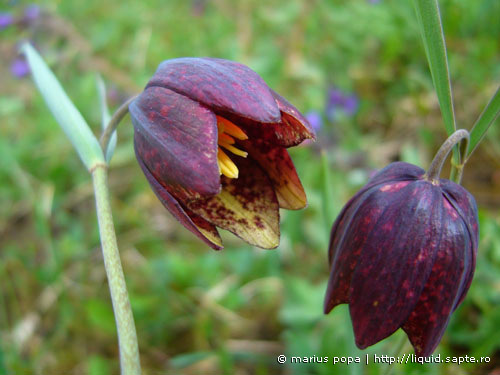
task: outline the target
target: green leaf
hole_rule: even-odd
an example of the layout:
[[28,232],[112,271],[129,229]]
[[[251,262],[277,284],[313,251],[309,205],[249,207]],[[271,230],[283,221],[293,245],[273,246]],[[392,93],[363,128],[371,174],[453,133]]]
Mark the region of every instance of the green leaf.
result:
[[67,95],[57,79],[38,53],[30,44],[26,43],[20,48],[26,57],[36,84],[51,112],[77,151],[82,161],[89,171],[97,164],[104,164],[105,162],[103,153],[99,143],[91,131],[83,117]]
[[433,81],[436,91],[445,127],[448,135],[451,135],[456,129],[456,124],[453,106],[451,88],[444,34],[443,32],[439,9],[437,0],[414,0],[415,7],[427,58]]
[[[111,115],[110,115],[107,103],[106,96],[106,88],[103,80],[101,76],[97,74],[97,85],[99,101],[100,103],[102,128],[104,132],[107,126],[111,119]],[[117,134],[115,129],[112,135],[108,144],[106,152],[106,160],[109,164],[115,149],[117,141]]]
[[498,117],[500,113],[500,86],[490,101],[477,120],[470,132],[470,139],[469,150],[467,155],[467,159],[471,155],[482,139],[490,126]]

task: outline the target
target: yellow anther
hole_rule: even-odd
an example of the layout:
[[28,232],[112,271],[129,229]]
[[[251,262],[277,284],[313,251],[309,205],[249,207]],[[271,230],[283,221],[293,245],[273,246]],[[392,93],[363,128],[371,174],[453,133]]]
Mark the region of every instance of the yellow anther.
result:
[[217,117],[217,126],[218,134],[219,136],[224,133],[224,125],[220,122],[219,118],[220,120],[219,116],[215,116]]
[[235,138],[239,140],[245,140],[249,138],[240,128],[228,120],[224,118],[217,116],[218,144],[219,145],[217,159],[220,173],[230,178],[238,178],[239,171],[236,165],[220,147],[222,147],[236,155],[243,157],[247,157],[248,153],[233,146],[235,143]]
[[234,154],[235,154],[239,156],[244,157],[246,158],[248,154],[247,152],[240,150],[233,146],[224,142],[219,141],[219,146],[223,147]]
[[234,163],[219,147],[218,150],[218,163],[221,173],[230,178],[237,178],[239,172],[237,167]]
[[230,136],[229,135],[222,132],[223,133],[219,133],[218,137],[218,141],[219,145],[221,143],[234,144],[235,142],[235,140]]
[[224,118],[217,116],[217,120],[219,127],[223,127],[223,132],[228,134],[240,140],[244,140],[248,139],[248,136],[237,126],[228,120]]

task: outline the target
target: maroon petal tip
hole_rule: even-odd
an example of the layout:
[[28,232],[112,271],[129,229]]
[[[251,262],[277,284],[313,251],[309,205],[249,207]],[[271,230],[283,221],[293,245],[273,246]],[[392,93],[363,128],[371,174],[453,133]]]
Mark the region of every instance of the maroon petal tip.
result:
[[214,226],[203,219],[191,213],[187,210],[183,208],[177,200],[162,186],[150,172],[147,167],[139,157],[138,161],[141,168],[153,191],[163,205],[183,226],[194,234],[209,246],[215,250],[219,250],[223,249],[222,242],[216,228]]

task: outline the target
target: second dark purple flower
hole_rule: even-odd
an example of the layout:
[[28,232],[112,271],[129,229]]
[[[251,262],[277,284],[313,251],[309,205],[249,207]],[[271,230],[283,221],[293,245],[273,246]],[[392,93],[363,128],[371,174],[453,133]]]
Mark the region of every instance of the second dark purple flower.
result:
[[478,240],[478,227],[477,210],[474,197],[459,185],[444,179],[431,180],[427,178],[424,170],[408,163],[398,162],[389,165],[377,174],[346,204],[332,228],[329,251],[330,275],[325,299],[324,310],[328,314],[337,304],[348,303],[357,346],[363,349],[387,337],[400,328],[406,332],[418,356],[429,356],[439,343],[452,313],[462,301],[469,288],[474,271]]

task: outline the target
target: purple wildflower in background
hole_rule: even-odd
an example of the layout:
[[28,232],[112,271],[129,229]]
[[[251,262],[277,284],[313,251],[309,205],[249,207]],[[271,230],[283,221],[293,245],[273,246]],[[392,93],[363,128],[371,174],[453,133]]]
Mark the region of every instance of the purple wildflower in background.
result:
[[323,124],[323,120],[320,113],[317,111],[313,110],[308,112],[305,116],[311,126],[315,132],[319,132]]
[[371,4],[376,4],[380,3],[381,0],[366,0]]
[[14,60],[10,67],[10,72],[11,70],[12,75],[18,78],[21,78],[27,75],[30,71],[29,67],[27,63],[24,59],[19,58],[15,60]]
[[354,115],[357,111],[359,105],[359,101],[357,95],[356,97],[355,93],[344,98],[343,109],[346,114],[350,116]]
[[31,23],[35,21],[39,18],[41,11],[40,7],[39,6],[35,4],[31,4],[25,8],[24,14],[23,21],[27,23]]
[[326,114],[330,121],[333,121],[335,118],[338,110],[342,111],[345,115],[349,116],[353,116],[357,112],[359,105],[359,99],[355,94],[347,95],[339,89],[335,88],[331,88],[328,92],[328,96],[326,106]]
[[14,17],[9,13],[0,13],[0,30],[2,30],[13,24],[14,20]]
[[338,89],[334,88],[331,88],[328,92],[328,101],[327,106],[338,106],[342,105],[344,99],[344,95],[343,92]]

